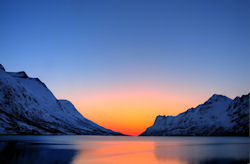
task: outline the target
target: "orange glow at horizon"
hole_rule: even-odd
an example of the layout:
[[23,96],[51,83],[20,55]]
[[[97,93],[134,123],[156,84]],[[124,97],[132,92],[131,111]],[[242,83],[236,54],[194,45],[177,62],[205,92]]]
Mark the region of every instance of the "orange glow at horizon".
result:
[[86,91],[77,92],[78,94],[73,98],[72,102],[81,114],[88,119],[108,129],[119,132],[129,135],[136,136],[140,134],[153,124],[156,116],[159,115],[176,115],[186,110],[191,107],[198,105],[198,101],[186,94],[175,93],[170,89],[167,91],[163,89],[159,88],[154,88],[139,86],[134,87],[117,87],[102,89],[94,89]]

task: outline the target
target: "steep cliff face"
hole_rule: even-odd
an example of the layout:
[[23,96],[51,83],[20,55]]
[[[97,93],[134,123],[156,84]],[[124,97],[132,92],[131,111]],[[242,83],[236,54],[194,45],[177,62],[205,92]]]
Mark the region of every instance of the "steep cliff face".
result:
[[50,90],[37,78],[29,78],[25,72],[6,72],[3,66],[0,64],[0,134],[73,134],[96,135],[121,135],[121,134],[104,128],[83,117],[68,100],[57,100]]
[[244,95],[240,98],[238,97],[233,100],[224,96],[215,94],[204,103],[200,105],[195,108],[188,109],[187,111],[180,114],[176,116],[157,116],[155,123],[140,135],[143,136],[172,136],[176,135],[181,136],[217,136],[226,135],[245,136],[249,136],[249,95]]
[[229,106],[227,110],[228,116],[230,117],[232,128],[230,129],[229,130],[231,134],[235,134],[245,136],[249,136],[249,130],[250,124],[249,120],[250,102],[250,92],[248,95],[244,95],[240,97],[236,97],[233,101]]

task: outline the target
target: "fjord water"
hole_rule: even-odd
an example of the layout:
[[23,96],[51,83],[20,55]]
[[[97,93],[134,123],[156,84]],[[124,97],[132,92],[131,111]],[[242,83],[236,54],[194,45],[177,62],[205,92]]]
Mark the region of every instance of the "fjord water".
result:
[[77,164],[88,163],[92,164],[107,163],[120,163],[160,163],[183,164],[205,164],[209,163],[214,164],[218,163],[229,164],[245,164],[249,162],[249,137],[140,137],[118,136],[9,136],[0,136],[0,163],[21,163],[19,164],[34,163],[40,164],[49,163],[70,163]]

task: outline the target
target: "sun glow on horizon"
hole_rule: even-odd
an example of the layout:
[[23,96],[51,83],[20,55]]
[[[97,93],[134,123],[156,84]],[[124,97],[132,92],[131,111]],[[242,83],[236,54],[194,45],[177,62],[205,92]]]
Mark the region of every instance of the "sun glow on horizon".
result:
[[191,107],[198,102],[187,95],[184,94],[180,95],[175,94],[170,89],[168,92],[160,88],[138,86],[136,87],[118,87],[109,88],[102,90],[96,89],[90,90],[87,92],[81,92],[81,95],[76,96],[79,98],[72,100],[81,114],[88,119],[108,129],[119,132],[129,135],[136,136],[142,133],[145,129],[153,124],[156,116],[159,115],[176,115],[184,111],[189,107]]

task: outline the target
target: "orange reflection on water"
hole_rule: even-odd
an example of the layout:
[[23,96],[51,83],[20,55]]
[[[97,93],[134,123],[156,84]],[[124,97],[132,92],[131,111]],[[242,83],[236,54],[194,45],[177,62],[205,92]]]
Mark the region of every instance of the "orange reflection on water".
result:
[[98,141],[94,143],[84,143],[80,144],[82,150],[78,152],[72,163],[77,164],[87,163],[94,164],[104,163],[105,164],[114,164],[112,163],[118,164],[116,163],[122,164],[129,163],[133,164],[138,163],[146,163],[150,164],[155,163],[163,163],[180,164],[184,164],[184,162],[177,159],[165,159],[163,160],[159,158],[155,155],[155,142],[153,141]]

